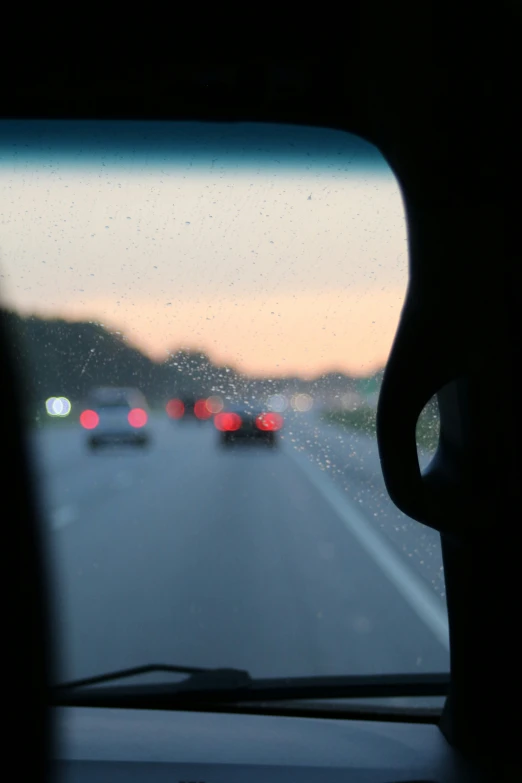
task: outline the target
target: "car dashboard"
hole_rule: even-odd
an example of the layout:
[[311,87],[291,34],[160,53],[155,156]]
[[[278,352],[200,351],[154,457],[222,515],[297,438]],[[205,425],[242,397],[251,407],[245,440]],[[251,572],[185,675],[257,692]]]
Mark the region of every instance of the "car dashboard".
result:
[[63,782],[105,783],[273,783],[441,783],[448,781],[470,781],[474,779],[461,758],[447,743],[437,726],[430,724],[294,717],[266,715],[77,707],[58,707],[53,710],[56,720],[55,778]]

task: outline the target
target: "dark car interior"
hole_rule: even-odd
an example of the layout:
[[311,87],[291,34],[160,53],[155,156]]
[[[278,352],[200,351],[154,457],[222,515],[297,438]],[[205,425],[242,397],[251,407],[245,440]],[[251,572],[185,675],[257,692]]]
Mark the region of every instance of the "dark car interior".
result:
[[[39,513],[27,450],[13,347],[1,329],[1,410],[9,412],[4,421],[3,446],[6,457],[0,477],[4,507],[4,552],[17,554],[5,591],[8,694],[4,752],[20,754],[16,770],[23,780],[237,780],[421,781],[522,779],[520,752],[520,547],[516,544],[520,517],[521,433],[517,382],[521,335],[520,234],[522,155],[520,74],[522,19],[519,3],[503,2],[480,9],[464,4],[351,4],[341,34],[335,13],[326,25],[317,25],[311,12],[305,31],[271,34],[251,27],[200,37],[195,21],[165,47],[141,28],[142,46],[120,46],[123,30],[114,33],[112,52],[100,44],[93,59],[93,40],[70,55],[46,42],[25,42],[26,61],[4,72],[1,118],[182,119],[272,122],[332,127],[358,134],[379,147],[400,182],[407,214],[410,261],[409,289],[384,379],[378,409],[378,441],[384,480],[394,504],[417,521],[441,532],[450,630],[451,671],[442,715],[342,707],[333,716],[311,707],[304,718],[297,703],[276,716],[265,704],[183,700],[172,708],[159,697],[140,715],[145,700],[127,691],[104,708],[102,696],[66,700],[50,688],[57,656],[50,621],[52,595],[49,574],[52,565],[40,534]],[[428,469],[420,474],[414,428],[424,405],[437,394],[442,425],[438,450]],[[415,682],[394,685],[393,693],[415,691]],[[490,416],[493,405],[502,407],[502,417]]]

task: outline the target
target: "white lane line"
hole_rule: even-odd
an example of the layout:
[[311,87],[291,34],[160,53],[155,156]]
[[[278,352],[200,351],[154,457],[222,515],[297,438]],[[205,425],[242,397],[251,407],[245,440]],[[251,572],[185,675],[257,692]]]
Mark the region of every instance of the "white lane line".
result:
[[315,488],[336,512],[349,530],[381,569],[419,617],[432,632],[445,649],[449,649],[449,632],[447,616],[443,604],[418,575],[404,564],[390,544],[374,529],[354,503],[328,478],[323,476],[321,471],[312,465],[308,459],[289,446],[285,452],[301,469]]
[[55,530],[60,529],[75,521],[77,516],[76,509],[72,506],[61,506],[51,512],[51,527]]

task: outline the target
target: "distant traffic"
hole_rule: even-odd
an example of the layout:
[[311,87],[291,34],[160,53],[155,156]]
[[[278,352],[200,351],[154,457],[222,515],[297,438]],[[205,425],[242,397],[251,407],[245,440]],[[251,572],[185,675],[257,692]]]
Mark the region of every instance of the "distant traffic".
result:
[[220,443],[225,446],[241,443],[254,443],[275,446],[277,442],[277,432],[283,428],[283,418],[281,414],[256,404],[248,405],[226,405],[221,397],[214,395],[207,398],[184,397],[171,399],[166,406],[167,415],[174,421],[195,421],[204,422],[212,420],[220,438]]
[[[217,394],[208,397],[186,396],[170,399],[165,405],[165,414],[174,423],[213,423],[220,444],[228,447],[237,444],[256,444],[274,447],[278,442],[278,434],[283,427],[284,421],[282,414],[256,403],[227,405]],[[138,389],[107,387],[93,389],[85,401],[79,417],[80,424],[86,432],[86,442],[89,449],[93,451],[107,445],[126,445],[144,447],[152,443],[149,427],[149,407],[143,394]]]
[[137,389],[113,388],[108,387],[92,390],[80,415],[80,423],[87,432],[87,445],[91,450],[95,450],[104,445],[114,445],[127,444],[144,447],[150,444],[150,435],[147,425],[149,416],[147,403],[144,396]]
[[283,425],[283,417],[278,413],[261,409],[253,410],[243,407],[228,411],[223,411],[216,415],[214,419],[215,426],[221,432],[221,442],[224,446],[228,446],[239,443],[253,442],[262,443],[273,447],[277,445],[277,434]]

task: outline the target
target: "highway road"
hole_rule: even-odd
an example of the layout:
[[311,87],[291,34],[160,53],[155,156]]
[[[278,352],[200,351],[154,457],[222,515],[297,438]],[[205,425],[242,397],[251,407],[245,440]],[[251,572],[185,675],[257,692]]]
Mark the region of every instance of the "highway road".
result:
[[31,436],[48,547],[52,560],[57,641],[60,652],[60,679],[83,677],[123,667],[162,662],[199,666],[230,666],[248,669],[253,676],[295,676],[446,671],[450,667],[440,551],[436,534],[401,516],[385,495],[373,440],[325,425],[313,414],[289,417],[279,450],[250,447],[221,450],[212,423],[175,423],[156,415],[152,421],[154,443],[146,452],[125,448],[90,454],[85,445],[85,434],[78,425],[45,428]]

